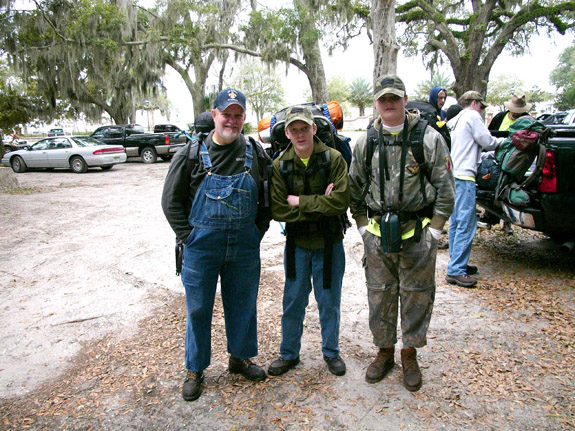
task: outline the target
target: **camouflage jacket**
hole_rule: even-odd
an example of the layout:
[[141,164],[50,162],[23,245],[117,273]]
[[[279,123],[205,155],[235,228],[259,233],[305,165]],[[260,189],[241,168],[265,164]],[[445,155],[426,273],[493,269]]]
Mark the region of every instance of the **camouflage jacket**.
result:
[[[453,211],[455,196],[455,187],[451,159],[446,143],[437,131],[428,125],[425,131],[423,142],[424,157],[430,173],[430,182],[424,175],[425,193],[428,204],[433,203],[433,215],[430,226],[441,230]],[[384,207],[403,212],[417,212],[425,207],[420,181],[420,168],[409,146],[405,167],[401,166],[401,150],[402,134],[392,135],[384,132],[386,155],[390,178],[384,182],[383,200]],[[379,158],[379,146],[375,149],[372,160],[371,173],[366,172],[367,132],[358,139],[353,150],[353,159],[350,168],[350,177],[351,199],[350,207],[352,215],[359,227],[368,225],[367,206],[377,212],[382,212],[381,184]],[[410,133],[419,120],[419,111],[406,111],[408,116],[408,129]],[[400,169],[405,169],[402,201],[400,206],[399,199]],[[413,229],[416,221],[410,220],[401,225],[403,233]],[[360,200],[365,185],[368,181],[368,175],[371,175],[370,186],[364,201]],[[379,131],[381,120],[378,116],[373,126]]]

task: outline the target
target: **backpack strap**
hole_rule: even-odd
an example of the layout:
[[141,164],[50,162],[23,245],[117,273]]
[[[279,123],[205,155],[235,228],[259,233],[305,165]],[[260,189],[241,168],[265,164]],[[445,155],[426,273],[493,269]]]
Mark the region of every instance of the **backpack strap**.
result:
[[[428,205],[425,193],[425,185],[421,174],[422,172],[430,183],[431,174],[425,160],[423,146],[423,140],[428,121],[420,117],[418,122],[412,130],[409,136],[409,142],[414,157],[420,167],[420,181],[421,189],[425,205]],[[367,135],[367,145],[365,170],[368,178],[361,195],[359,202],[363,202],[369,190],[371,179],[372,163],[372,159],[376,148],[379,144],[378,133],[372,123],[368,126]]]
[[199,161],[199,155],[200,145],[203,140],[196,136],[186,144],[187,148],[187,160],[186,167],[190,173],[193,169],[194,165]]
[[425,161],[423,146],[423,140],[428,121],[424,119],[420,118],[418,122],[412,130],[409,139],[410,144],[413,155],[419,166],[420,170],[420,176],[419,174],[421,191],[425,206],[428,206],[428,203],[425,192],[425,185],[423,175],[430,181],[431,174]]
[[[333,223],[337,222],[337,229],[342,229],[342,222],[340,217],[335,218],[331,217],[323,217],[321,221],[314,223],[323,234],[324,244],[323,288],[327,289],[331,288],[332,279],[333,241],[331,228]],[[286,223],[286,277],[291,279],[295,277],[296,273],[295,266],[295,237],[299,234],[305,234],[306,221],[301,223]],[[328,183],[331,167],[331,154],[329,149],[316,154],[315,165],[307,172],[319,172],[321,179],[322,188],[326,188]],[[288,194],[293,193],[294,159],[290,160],[280,160],[280,173],[288,188]],[[344,231],[347,226],[343,224]]]

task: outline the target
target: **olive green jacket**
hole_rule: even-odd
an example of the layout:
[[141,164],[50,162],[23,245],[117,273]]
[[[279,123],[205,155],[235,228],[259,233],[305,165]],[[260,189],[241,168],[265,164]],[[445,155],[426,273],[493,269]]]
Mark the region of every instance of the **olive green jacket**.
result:
[[[347,164],[339,152],[322,143],[318,138],[314,137],[314,152],[311,156],[307,168],[296,154],[291,144],[273,161],[273,171],[271,195],[272,218],[277,221],[290,223],[299,222],[321,222],[323,217],[337,216],[346,213],[350,200],[350,189]],[[318,249],[324,247],[323,233],[315,232],[308,235],[296,237],[295,242],[297,246],[310,249]],[[317,153],[329,150],[331,163],[327,184],[322,184],[322,176],[317,168],[318,158]],[[280,161],[293,160],[294,171],[293,190],[289,191],[285,180],[280,171]],[[299,196],[299,207],[291,207],[286,200],[289,194]],[[325,189],[329,183],[335,184],[329,196],[325,196]],[[339,232],[333,242],[342,241],[343,233]]]

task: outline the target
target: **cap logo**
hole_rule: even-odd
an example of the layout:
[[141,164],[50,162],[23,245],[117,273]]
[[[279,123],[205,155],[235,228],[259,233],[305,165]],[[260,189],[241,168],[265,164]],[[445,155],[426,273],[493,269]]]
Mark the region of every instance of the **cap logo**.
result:
[[304,112],[303,108],[299,107],[295,107],[293,108],[292,108],[290,113],[292,114],[297,113],[302,113]]
[[230,90],[229,92],[228,90],[228,95],[230,99],[235,99],[237,98],[237,94],[234,90]]
[[392,85],[394,84],[394,80],[391,78],[386,78],[381,81],[380,85],[384,87],[388,85]]

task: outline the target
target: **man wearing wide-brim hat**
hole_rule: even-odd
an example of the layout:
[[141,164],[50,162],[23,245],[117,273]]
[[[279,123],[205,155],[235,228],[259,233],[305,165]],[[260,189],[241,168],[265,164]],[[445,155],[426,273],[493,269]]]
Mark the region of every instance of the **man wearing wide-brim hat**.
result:
[[511,100],[504,103],[506,110],[501,112],[494,116],[488,127],[489,130],[508,131],[512,123],[519,118],[528,114],[534,104],[530,103],[527,103],[525,94],[519,94],[517,95],[513,95]]

